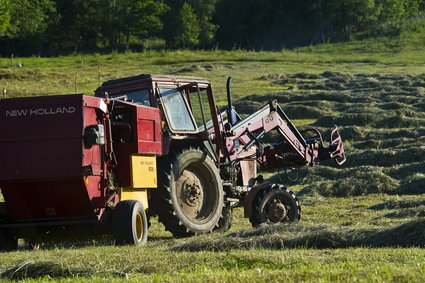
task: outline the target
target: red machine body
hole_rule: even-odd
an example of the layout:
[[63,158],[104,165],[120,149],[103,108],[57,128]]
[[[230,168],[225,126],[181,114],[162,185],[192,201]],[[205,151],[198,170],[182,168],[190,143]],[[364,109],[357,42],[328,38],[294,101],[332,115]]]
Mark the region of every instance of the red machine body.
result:
[[159,109],[135,104],[122,101],[114,101],[114,116],[120,116],[119,121],[112,119],[112,123],[114,147],[114,151],[119,167],[116,171],[119,179],[123,187],[129,187],[131,182],[129,157],[131,154],[138,153],[151,154],[158,155],[162,153],[162,149],[161,118]]
[[93,145],[89,148],[85,147],[83,140],[84,128],[91,125],[104,124],[104,113],[99,107],[104,103],[101,99],[80,95],[37,97],[2,100],[0,104],[0,115],[2,119],[0,126],[0,184],[6,204],[14,204],[6,206],[11,220],[16,221],[33,221],[96,218],[95,212],[92,201],[105,193],[102,187],[103,176],[102,172],[105,167],[104,151],[102,145]]

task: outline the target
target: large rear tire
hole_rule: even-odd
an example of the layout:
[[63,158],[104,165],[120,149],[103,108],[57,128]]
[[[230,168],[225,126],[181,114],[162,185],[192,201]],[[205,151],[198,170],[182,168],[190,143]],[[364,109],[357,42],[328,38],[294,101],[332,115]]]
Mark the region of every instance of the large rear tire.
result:
[[222,233],[226,232],[231,228],[233,221],[233,215],[232,208],[227,206],[225,207],[224,207],[222,212],[222,216],[219,221],[216,228],[215,227],[214,232],[217,232]]
[[114,239],[116,244],[121,245],[131,245],[140,246],[145,244],[147,240],[148,228],[147,222],[148,222],[146,214],[142,204],[138,201],[134,200],[125,200],[118,203],[113,210],[111,228]]
[[152,205],[159,218],[159,221],[163,223],[166,229],[171,232],[174,236],[183,237],[199,234],[212,232],[220,219],[222,213],[224,202],[224,195],[221,180],[216,166],[206,153],[197,148],[185,148],[185,149],[174,151],[160,161],[160,170],[158,170],[159,180],[159,185],[158,189],[152,191]]
[[279,184],[273,184],[268,187],[258,192],[253,201],[252,215],[249,219],[253,227],[257,226],[263,223],[267,223],[269,224],[283,222],[295,222],[300,220],[301,216],[301,208],[298,199],[292,191]]

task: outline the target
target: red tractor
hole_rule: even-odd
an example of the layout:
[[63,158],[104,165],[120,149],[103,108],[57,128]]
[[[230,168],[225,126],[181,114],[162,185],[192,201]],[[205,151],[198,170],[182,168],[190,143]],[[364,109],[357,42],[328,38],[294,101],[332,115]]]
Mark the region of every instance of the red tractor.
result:
[[[209,81],[197,78],[142,75],[106,82],[95,91],[95,97],[80,95],[68,95],[2,99],[0,104],[0,186],[5,201],[0,204],[0,250],[16,250],[18,238],[25,238],[31,245],[50,240],[89,237],[111,234],[117,244],[143,245],[146,241],[149,217],[156,216],[174,236],[187,236],[215,231],[225,231],[230,228],[233,208],[241,205],[253,225],[299,220],[301,213],[300,205],[295,195],[281,184],[270,184],[257,174],[257,165],[266,170],[281,169],[294,169],[332,158],[340,165],[346,161],[341,138],[336,128],[332,131],[329,146],[324,146],[320,132],[315,129],[299,132],[276,102],[272,101],[256,112],[242,119],[232,106],[229,78],[228,83],[228,108],[222,112],[218,110]],[[277,143],[267,144],[261,140],[269,131],[277,131],[280,137]]]

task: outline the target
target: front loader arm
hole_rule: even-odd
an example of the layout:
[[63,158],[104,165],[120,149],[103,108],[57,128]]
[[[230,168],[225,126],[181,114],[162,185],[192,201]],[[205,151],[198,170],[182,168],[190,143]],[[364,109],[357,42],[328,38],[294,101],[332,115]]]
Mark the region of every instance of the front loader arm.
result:
[[[334,158],[338,165],[342,165],[345,161],[344,149],[340,135],[336,127],[331,133],[330,146],[325,148],[322,143],[322,139],[319,131],[315,129],[311,129],[306,131],[314,131],[317,133],[316,137],[305,139],[278,104],[274,99],[259,110],[242,120],[238,122],[226,132],[226,148],[229,153],[229,157],[230,161],[236,161],[240,159],[242,154],[255,144],[259,145],[263,150],[256,157],[258,161],[265,169],[284,168],[297,168],[306,165],[314,165],[326,159]],[[273,130],[277,130],[283,138],[279,143],[262,147],[261,139],[264,135]]]

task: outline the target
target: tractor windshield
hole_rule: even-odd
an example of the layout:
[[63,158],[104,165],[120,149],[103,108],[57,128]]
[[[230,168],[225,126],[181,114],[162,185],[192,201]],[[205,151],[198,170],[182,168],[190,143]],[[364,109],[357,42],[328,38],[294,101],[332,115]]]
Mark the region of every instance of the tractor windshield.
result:
[[130,91],[124,92],[120,92],[119,94],[115,94],[110,97],[114,98],[120,97],[124,98],[122,100],[139,104],[147,106],[151,106],[150,101],[149,90],[147,89],[141,89],[139,90]]
[[178,88],[169,89],[161,88],[160,91],[161,99],[165,113],[167,117],[167,120],[171,129],[177,131],[195,131],[196,127],[194,123],[186,103],[184,98],[182,94]]

